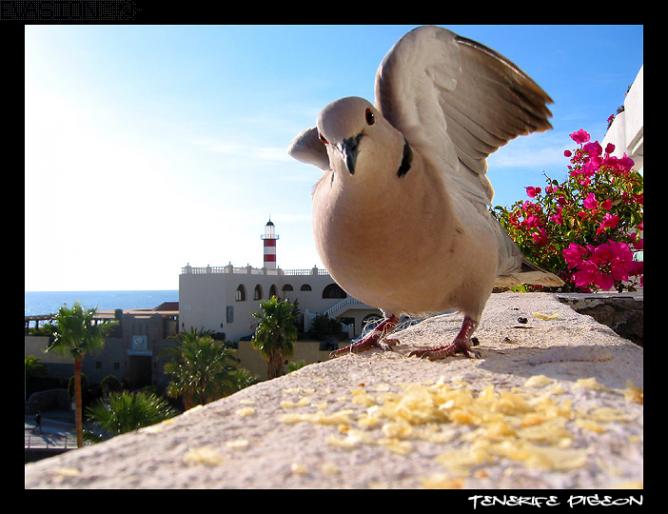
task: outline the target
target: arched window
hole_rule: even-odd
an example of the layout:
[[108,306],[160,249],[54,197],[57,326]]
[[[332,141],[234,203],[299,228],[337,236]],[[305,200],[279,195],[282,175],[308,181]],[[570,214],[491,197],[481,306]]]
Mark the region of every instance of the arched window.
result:
[[294,290],[292,286],[290,284],[286,284],[282,287],[282,291],[285,292],[289,292]]
[[269,298],[271,298],[273,296],[278,296],[276,286],[272,284],[269,291]]
[[303,284],[300,289],[302,291],[311,291],[312,289],[310,285],[308,284]]
[[336,284],[331,284],[326,286],[323,291],[322,298],[328,299],[347,298],[347,294]]
[[258,300],[262,299],[262,289],[260,285],[259,284],[255,286],[254,293],[254,300]]
[[239,285],[239,286],[236,291],[235,301],[245,301],[246,299],[246,295],[245,288],[243,285]]

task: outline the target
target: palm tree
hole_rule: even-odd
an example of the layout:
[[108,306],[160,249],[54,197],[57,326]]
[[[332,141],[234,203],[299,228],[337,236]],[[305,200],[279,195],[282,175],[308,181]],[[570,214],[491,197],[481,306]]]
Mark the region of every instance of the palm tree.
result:
[[82,401],[81,374],[82,362],[86,353],[103,348],[105,335],[113,325],[106,322],[98,325],[92,324],[96,313],[96,308],[84,309],[77,301],[71,309],[64,306],[60,308],[54,320],[54,326],[53,339],[47,347],[46,352],[54,351],[61,354],[73,357],[74,361],[74,384],[76,409],[75,414],[75,422],[78,448],[83,446],[83,424]]
[[255,349],[261,352],[268,361],[268,378],[271,379],[280,376],[282,372],[284,356],[290,356],[293,352],[298,333],[295,321],[294,306],[287,300],[281,300],[273,295],[270,299],[261,303],[262,313],[253,313],[253,317],[259,320],[256,330],[251,343]]
[[178,414],[164,399],[152,393],[123,391],[119,393],[114,392],[87,409],[88,419],[98,426],[103,433],[89,430],[86,434],[87,438],[98,441],[103,439],[155,424]]
[[233,375],[236,370],[236,359],[231,350],[225,348],[223,343],[215,340],[211,337],[195,330],[179,334],[179,341],[176,347],[168,349],[165,354],[172,359],[164,365],[165,374],[172,376],[172,380],[167,387],[167,396],[174,398],[182,397],[185,410],[189,409],[198,404],[204,404],[218,399],[235,390],[235,380]]

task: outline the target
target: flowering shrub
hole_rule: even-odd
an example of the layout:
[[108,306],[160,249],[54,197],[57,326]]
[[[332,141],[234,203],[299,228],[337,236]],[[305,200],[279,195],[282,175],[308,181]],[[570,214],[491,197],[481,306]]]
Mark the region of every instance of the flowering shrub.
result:
[[572,151],[566,150],[563,154],[570,159],[568,178],[561,183],[546,176],[546,187],[529,186],[525,190],[531,200],[515,202],[509,210],[500,206],[494,207],[499,221],[529,260],[561,277],[566,283],[564,290],[589,292],[594,290],[633,289],[633,281],[643,282],[643,263],[634,259],[634,252],[643,250],[643,176],[632,169],[633,161],[625,154],[621,159],[611,155],[615,146],[609,143],[604,150],[598,141],[591,142],[589,133],[581,129],[569,135],[579,146]]

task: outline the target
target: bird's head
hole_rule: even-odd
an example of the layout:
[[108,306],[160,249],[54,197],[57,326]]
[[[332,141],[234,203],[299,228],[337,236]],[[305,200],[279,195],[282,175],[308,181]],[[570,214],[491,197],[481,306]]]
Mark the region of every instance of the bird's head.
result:
[[399,169],[404,161],[405,143],[403,135],[391,125],[375,107],[365,99],[357,97],[348,97],[330,103],[321,112],[317,121],[317,128],[320,140],[326,147],[331,168],[347,177],[357,176],[362,180],[379,178],[378,173],[391,173]]

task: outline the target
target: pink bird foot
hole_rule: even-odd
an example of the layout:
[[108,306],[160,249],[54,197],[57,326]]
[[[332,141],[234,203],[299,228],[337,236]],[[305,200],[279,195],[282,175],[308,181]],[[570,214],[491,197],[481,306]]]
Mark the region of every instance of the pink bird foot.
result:
[[437,360],[452,356],[458,353],[462,353],[468,358],[481,358],[480,352],[472,349],[471,342],[471,336],[477,324],[472,318],[465,316],[460,332],[452,343],[448,345],[432,348],[420,348],[410,352],[408,356],[426,357],[430,360]]
[[389,351],[393,345],[399,342],[393,339],[392,340],[382,341],[383,337],[393,329],[397,325],[399,320],[395,315],[391,315],[383,320],[370,332],[360,340],[350,345],[334,351],[329,354],[329,358],[334,358],[345,354],[354,353],[358,353],[369,350],[374,347]]

